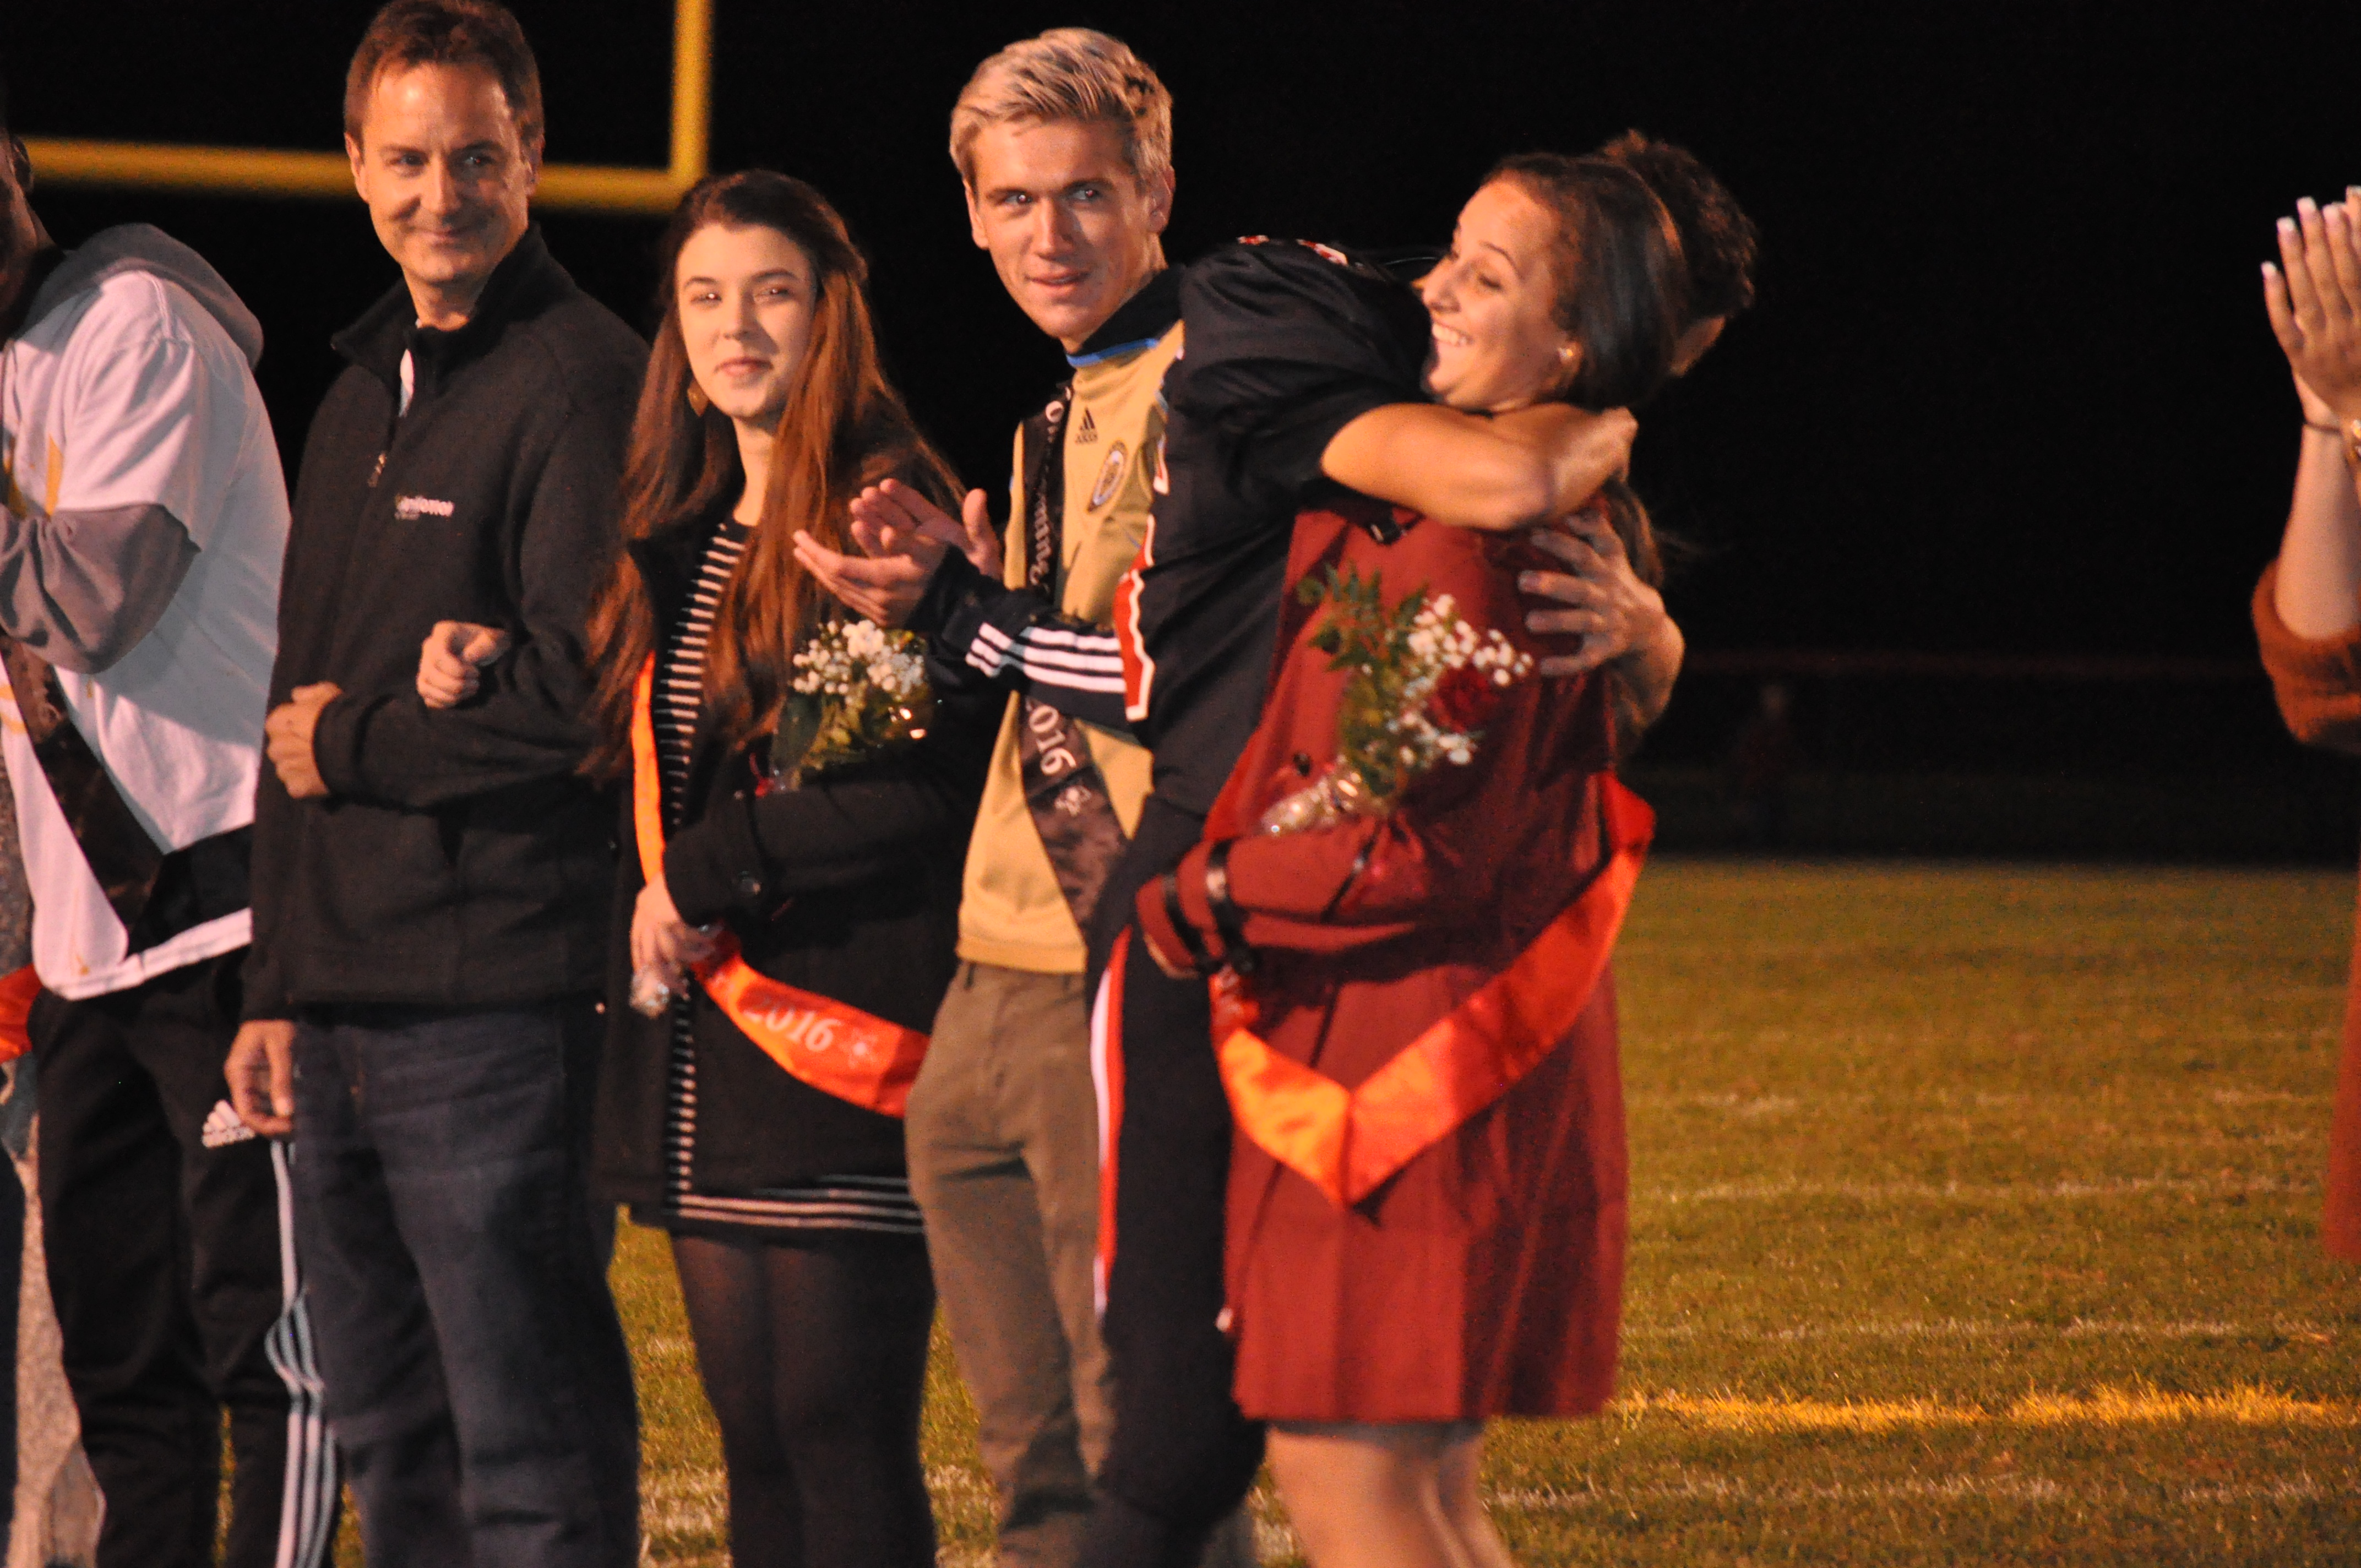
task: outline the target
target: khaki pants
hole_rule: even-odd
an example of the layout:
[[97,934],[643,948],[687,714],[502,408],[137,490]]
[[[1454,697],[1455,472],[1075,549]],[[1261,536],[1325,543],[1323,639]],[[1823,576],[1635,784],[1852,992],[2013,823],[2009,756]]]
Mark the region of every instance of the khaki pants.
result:
[[1091,1505],[1089,1480],[1105,1449],[1111,1417],[1092,1277],[1098,1218],[1097,1122],[1082,977],[962,963],[941,1005],[906,1117],[911,1180],[924,1214],[939,1295],[962,1373],[979,1407],[981,1454],[997,1489],[1000,1563],[1063,1565],[1072,1562]]

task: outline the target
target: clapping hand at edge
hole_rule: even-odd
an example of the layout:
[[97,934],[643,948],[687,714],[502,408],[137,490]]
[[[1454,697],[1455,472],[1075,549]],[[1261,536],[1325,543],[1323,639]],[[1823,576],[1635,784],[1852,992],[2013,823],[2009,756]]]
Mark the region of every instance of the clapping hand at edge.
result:
[[2264,300],[2273,330],[2290,366],[2308,424],[2336,427],[2361,416],[2361,187],[2349,188],[2345,201],[2323,209],[2309,198],[2300,201],[2295,216],[2280,219],[2278,227],[2279,262],[2262,264]]

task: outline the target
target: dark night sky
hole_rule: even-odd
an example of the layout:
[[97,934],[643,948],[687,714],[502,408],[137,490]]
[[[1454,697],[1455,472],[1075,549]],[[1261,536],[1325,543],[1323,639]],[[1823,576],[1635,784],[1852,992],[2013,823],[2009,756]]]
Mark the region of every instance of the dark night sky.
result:
[[[1118,31],[1159,68],[1177,97],[1177,259],[1242,231],[1381,243],[1437,236],[1492,158],[1534,145],[1579,150],[1631,124],[1686,143],[1723,173],[1765,231],[1761,306],[1644,425],[1642,480],[1664,521],[1708,548],[1675,596],[1696,645],[2237,655],[2251,648],[2244,601],[2282,519],[2297,413],[2260,310],[2256,271],[2276,215],[2361,175],[2361,109],[2346,63],[2361,55],[2361,7],[2217,5],[2173,19],[2134,5],[1457,5],[1244,3],[935,5],[876,0],[839,6],[719,0],[714,166],[774,165],[813,180],[838,201],[870,249],[892,363],[921,415],[974,482],[1000,486],[1009,424],[1060,369],[972,247],[943,145],[948,107],[973,61],[1006,40],[1069,21]],[[325,148],[335,145],[342,66],[370,7],[346,0],[7,0],[0,32],[20,131]],[[291,452],[334,365],[324,340],[392,280],[357,203],[266,203],[49,189],[36,203],[63,241],[131,216],[155,220],[207,253],[255,306],[273,337],[263,381]],[[544,65],[553,159],[658,164],[664,155],[670,6],[519,0]],[[551,241],[584,284],[644,325],[653,223],[555,216]]]

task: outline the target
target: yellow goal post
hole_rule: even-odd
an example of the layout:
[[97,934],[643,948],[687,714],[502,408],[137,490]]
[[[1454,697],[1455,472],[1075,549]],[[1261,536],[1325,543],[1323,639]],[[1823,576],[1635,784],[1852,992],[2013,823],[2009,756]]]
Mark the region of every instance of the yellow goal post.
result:
[[[61,186],[133,188],[249,197],[335,197],[353,195],[351,169],[344,153],[86,139],[26,137],[40,181]],[[533,202],[541,209],[660,215],[669,212],[683,193],[707,172],[710,115],[711,0],[675,0],[669,166],[664,169],[545,163]]]

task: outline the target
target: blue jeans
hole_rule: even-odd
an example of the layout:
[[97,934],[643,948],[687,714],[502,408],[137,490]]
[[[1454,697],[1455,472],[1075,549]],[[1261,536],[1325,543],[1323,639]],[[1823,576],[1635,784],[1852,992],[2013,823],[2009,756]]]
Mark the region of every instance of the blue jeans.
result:
[[345,1457],[371,1568],[627,1568],[637,1561],[637,1425],[630,1358],[605,1278],[587,1189],[584,1135],[601,1023],[588,997],[473,1014],[356,1006],[300,1026],[296,1037],[295,1207],[332,1431]]

